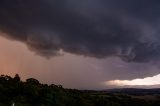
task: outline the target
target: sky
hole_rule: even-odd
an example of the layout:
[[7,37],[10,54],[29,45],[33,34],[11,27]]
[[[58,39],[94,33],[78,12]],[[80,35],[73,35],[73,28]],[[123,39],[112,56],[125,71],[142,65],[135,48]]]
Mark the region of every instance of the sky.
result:
[[158,0],[114,0],[39,0],[1,0],[0,3],[0,74],[5,74],[13,76],[17,73],[24,79],[32,77],[37,79],[41,82],[51,84],[51,83],[60,84],[66,88],[87,89],[105,89],[119,87],[147,87],[149,88],[160,87],[160,37],[159,33],[160,25],[160,1]]

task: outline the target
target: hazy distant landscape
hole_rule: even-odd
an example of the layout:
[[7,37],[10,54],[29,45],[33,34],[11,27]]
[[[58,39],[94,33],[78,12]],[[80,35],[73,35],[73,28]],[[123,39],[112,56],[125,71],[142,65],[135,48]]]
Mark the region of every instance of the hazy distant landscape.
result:
[[160,0],[0,0],[0,106],[160,106]]
[[15,106],[159,106],[160,104],[160,89],[126,89],[128,88],[122,89],[113,89],[101,91],[85,90],[68,89],[64,88],[60,85],[56,85],[52,84],[51,85],[43,84],[39,83],[39,81],[33,78],[30,78],[25,81],[21,81],[19,76],[18,74],[13,77],[13,78],[9,76],[5,75],[1,75],[0,78],[0,106],[11,106],[14,102]]

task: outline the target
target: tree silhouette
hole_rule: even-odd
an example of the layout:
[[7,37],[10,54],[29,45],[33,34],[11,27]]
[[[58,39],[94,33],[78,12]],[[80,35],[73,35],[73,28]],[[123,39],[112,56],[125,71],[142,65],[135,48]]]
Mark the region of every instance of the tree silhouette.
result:
[[[15,106],[160,106],[160,100],[158,99],[155,101],[148,101],[136,98],[132,98],[132,95],[127,95],[119,93],[119,95],[111,94],[108,93],[104,94],[104,92],[92,91],[82,91],[74,89],[65,89],[60,85],[51,84],[51,85],[46,84],[42,84],[37,80],[33,78],[28,78],[25,82],[20,80],[20,78],[18,74],[17,73],[13,79],[12,77],[5,75],[1,75],[0,78],[0,106],[11,106],[12,103],[15,103]],[[159,98],[159,95],[155,97]]]

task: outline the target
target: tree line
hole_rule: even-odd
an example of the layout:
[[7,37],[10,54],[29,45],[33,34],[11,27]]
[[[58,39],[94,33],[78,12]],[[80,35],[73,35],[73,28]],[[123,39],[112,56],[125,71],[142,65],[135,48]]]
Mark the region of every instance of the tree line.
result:
[[84,91],[73,89],[66,89],[64,88],[60,85],[50,84],[52,85],[45,84],[41,84],[37,79],[31,78],[25,80],[27,81],[22,81],[18,74],[17,74],[13,77],[11,77],[7,75],[1,75],[0,78],[0,106],[11,106],[14,102],[15,106],[145,106],[160,106],[160,101],[147,101],[139,99],[135,99],[130,96],[124,95],[116,96],[111,94],[107,94],[103,95],[102,94],[101,92],[96,93],[91,91],[91,92]]

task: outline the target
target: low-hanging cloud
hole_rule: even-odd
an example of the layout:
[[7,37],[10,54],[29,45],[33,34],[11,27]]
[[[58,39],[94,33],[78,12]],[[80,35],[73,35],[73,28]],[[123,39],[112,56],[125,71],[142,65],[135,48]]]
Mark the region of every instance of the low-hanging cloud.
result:
[[160,27],[159,23],[160,21],[160,1],[158,0],[117,0],[0,0],[0,28],[1,32],[7,33],[7,38],[20,41],[26,43],[30,50],[31,50],[42,56],[49,57],[59,55],[61,50],[74,54],[82,55],[92,57],[100,58],[104,58],[113,56],[117,56],[121,58],[126,61],[141,62],[156,61],[160,59],[160,41],[159,43],[160,35],[159,37]]

